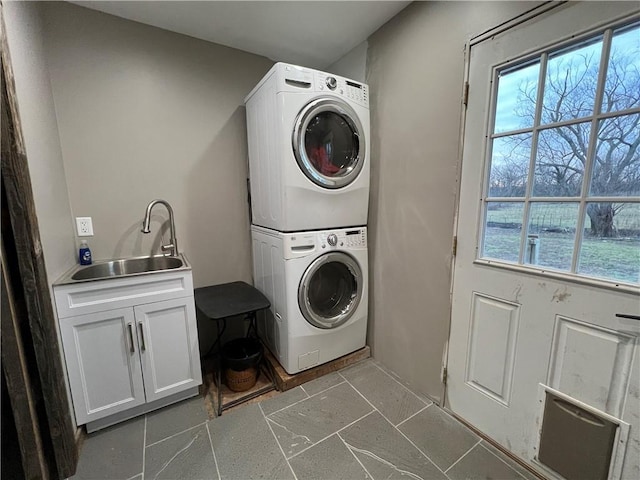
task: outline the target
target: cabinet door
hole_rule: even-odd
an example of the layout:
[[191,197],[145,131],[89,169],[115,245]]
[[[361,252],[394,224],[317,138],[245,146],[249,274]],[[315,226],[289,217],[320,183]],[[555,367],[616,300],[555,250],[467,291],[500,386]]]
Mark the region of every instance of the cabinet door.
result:
[[81,425],[145,403],[145,395],[136,337],[134,313],[132,308],[123,308],[109,311],[60,319],[62,339],[77,423]]
[[200,364],[195,309],[192,297],[187,297],[134,307],[137,326],[147,403],[202,384]]

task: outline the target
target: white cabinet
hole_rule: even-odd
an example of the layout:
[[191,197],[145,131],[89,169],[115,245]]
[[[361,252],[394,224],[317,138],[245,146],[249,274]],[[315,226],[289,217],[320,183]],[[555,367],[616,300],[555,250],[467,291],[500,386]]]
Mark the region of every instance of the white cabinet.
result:
[[138,306],[134,308],[138,337],[146,398],[148,402],[159,399],[193,386],[198,386],[201,382],[201,375],[195,310],[192,298],[188,303],[184,298]]
[[128,409],[145,403],[145,394],[139,353],[135,331],[134,311],[131,307],[67,318],[61,321],[61,333],[77,423],[81,425]]
[[77,423],[81,425],[160,400],[197,387],[202,382],[193,291],[190,271],[177,274],[155,274],[132,278],[124,278],[55,286],[54,291],[58,311],[65,357]]

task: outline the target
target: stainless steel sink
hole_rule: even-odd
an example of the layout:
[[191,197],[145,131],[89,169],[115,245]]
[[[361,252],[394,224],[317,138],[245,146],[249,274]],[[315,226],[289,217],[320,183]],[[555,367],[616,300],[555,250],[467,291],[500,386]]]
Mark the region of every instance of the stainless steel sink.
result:
[[138,257],[98,262],[90,266],[82,267],[77,267],[57,283],[71,283],[81,281],[87,281],[135,275],[179,269],[190,268],[183,255],[175,256],[162,256]]

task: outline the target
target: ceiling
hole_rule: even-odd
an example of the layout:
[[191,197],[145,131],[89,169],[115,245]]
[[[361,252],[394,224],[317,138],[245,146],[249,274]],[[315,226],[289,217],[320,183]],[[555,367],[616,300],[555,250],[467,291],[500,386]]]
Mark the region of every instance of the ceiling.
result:
[[327,67],[364,41],[381,26],[411,2],[405,1],[305,1],[74,1],[70,2],[89,8],[157,27],[264,56],[274,61],[282,61],[321,69]]

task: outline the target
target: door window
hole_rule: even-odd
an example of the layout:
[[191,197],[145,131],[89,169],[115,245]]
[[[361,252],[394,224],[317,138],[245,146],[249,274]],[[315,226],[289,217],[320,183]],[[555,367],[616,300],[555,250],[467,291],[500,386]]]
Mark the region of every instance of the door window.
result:
[[354,110],[343,101],[327,98],[321,98],[311,102],[302,110],[297,119],[293,135],[293,149],[298,164],[304,174],[313,182],[321,187],[333,189],[346,186],[356,179],[363,166],[365,150],[361,124]]
[[478,257],[494,262],[513,263],[535,269],[554,270],[633,284],[640,282],[640,23],[634,23],[610,28],[568,44],[559,45],[495,68],[488,150],[488,171],[483,204],[482,242]]

